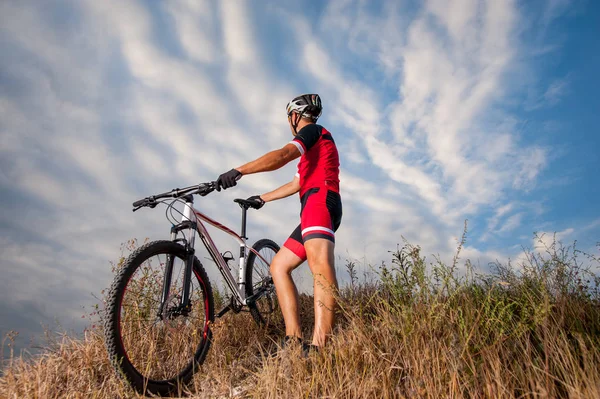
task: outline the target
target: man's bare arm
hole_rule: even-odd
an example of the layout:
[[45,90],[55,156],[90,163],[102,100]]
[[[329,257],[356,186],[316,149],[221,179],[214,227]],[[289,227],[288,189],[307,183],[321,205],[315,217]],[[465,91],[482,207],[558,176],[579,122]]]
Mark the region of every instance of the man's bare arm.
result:
[[276,189],[268,193],[264,194],[260,196],[265,202],[268,202],[276,200],[287,197],[296,193],[300,190],[300,186],[298,177],[294,177],[294,178],[291,182],[287,183]]
[[272,151],[264,155],[257,159],[235,169],[244,175],[268,171],[272,171],[280,168],[295,159],[301,156],[301,153],[295,145],[289,143],[280,149]]

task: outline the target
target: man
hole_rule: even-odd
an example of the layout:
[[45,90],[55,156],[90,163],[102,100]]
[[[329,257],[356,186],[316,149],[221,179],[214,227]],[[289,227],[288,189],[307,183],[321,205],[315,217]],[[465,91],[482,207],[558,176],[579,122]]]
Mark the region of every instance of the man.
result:
[[290,182],[268,193],[248,198],[260,208],[264,203],[287,197],[299,191],[301,202],[300,223],[284,244],[273,260],[270,268],[286,327],[286,341],[301,341],[301,332],[298,308],[298,292],[291,276],[292,271],[307,259],[314,278],[314,298],[315,326],[311,346],[315,349],[324,345],[333,328],[337,281],[334,266],[334,233],[340,225],[342,214],[342,205],[339,190],[339,158],[335,143],[330,132],[316,123],[322,111],[321,99],[318,94],[307,94],[296,97],[287,104],[288,121],[294,139],[282,148],[268,153],[255,160],[219,176],[216,189],[226,189],[236,185],[236,181],[244,175],[278,169],[300,156],[298,172]]

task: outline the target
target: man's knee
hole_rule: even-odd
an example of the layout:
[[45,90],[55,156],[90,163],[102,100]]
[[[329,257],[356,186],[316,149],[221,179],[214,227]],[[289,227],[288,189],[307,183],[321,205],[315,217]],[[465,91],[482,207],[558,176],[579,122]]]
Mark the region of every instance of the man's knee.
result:
[[282,263],[281,264],[277,262],[273,261],[270,266],[270,271],[272,276],[277,275],[286,275],[284,274],[290,275],[293,269],[286,267],[286,265]]
[[304,261],[296,255],[286,247],[282,247],[273,260],[270,265],[270,269],[271,275],[291,275],[292,271],[300,265]]

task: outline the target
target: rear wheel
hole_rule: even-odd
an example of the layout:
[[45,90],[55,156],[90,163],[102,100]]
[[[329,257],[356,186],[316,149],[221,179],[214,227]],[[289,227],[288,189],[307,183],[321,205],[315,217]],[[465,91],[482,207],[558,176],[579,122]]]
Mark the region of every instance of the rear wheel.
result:
[[269,239],[261,239],[254,244],[252,248],[256,253],[251,251],[248,257],[246,271],[246,294],[248,298],[255,294],[260,292],[261,294],[257,300],[248,304],[251,315],[257,324],[262,325],[269,325],[273,318],[278,307],[277,298],[273,281],[270,272],[270,264],[280,248],[278,244]]
[[[183,278],[187,256],[185,248],[180,244],[170,241],[156,241],[144,245],[131,254],[115,278],[110,290],[106,309],[105,330],[107,348],[112,364],[139,393],[160,395],[181,394],[183,389],[203,362],[210,346],[211,336],[209,325],[214,319],[214,311],[212,291],[207,275],[198,259],[194,257],[190,291],[190,302],[188,308],[181,308],[180,303],[183,290]],[[173,264],[168,296],[159,317],[166,268],[168,264]]]

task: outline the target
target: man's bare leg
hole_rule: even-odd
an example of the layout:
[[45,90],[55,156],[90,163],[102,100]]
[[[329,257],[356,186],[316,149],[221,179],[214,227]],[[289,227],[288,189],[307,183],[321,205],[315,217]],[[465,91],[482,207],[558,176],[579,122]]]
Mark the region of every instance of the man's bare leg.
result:
[[315,322],[312,345],[323,346],[327,338],[331,334],[333,327],[336,302],[334,294],[337,294],[337,282],[334,265],[334,243],[326,239],[320,238],[314,238],[306,241],[304,244],[306,250],[308,263],[314,278],[314,300]]
[[279,303],[284,318],[286,329],[286,336],[294,336],[302,338],[299,316],[298,304],[299,300],[298,292],[291,276],[292,271],[304,261],[286,247],[282,247],[276,255],[271,263],[270,268],[272,278],[274,282]]

